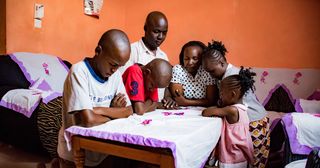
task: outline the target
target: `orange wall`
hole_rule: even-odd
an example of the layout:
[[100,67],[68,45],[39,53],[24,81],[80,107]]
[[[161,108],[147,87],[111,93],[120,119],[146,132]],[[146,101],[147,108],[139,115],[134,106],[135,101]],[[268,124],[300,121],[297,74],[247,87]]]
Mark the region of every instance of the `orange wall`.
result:
[[[111,28],[115,28],[124,29],[125,17],[125,9],[123,6],[123,0],[110,1],[106,0],[101,13],[100,19],[98,19],[84,15],[83,10],[83,0],[7,0],[7,53],[22,51],[46,53],[59,56],[74,63],[82,59],[86,56],[93,56],[96,45],[102,33]],[[41,29],[34,28],[33,25],[34,3],[43,3],[45,8],[44,15]]]
[[136,1],[127,1],[128,8],[126,18],[126,25],[127,31],[132,40],[138,40],[143,34],[143,25],[146,14],[150,11],[155,10],[163,11],[167,15],[169,22],[169,29],[167,38],[163,45],[162,49],[167,52],[172,63],[178,63],[178,55],[183,44],[190,40],[200,40],[206,43],[212,39],[212,38],[222,40],[230,52],[227,55],[229,62],[238,65],[261,67],[313,68],[320,68],[320,0],[270,0],[266,1],[246,0],[188,0],[180,1],[176,0],[166,1],[134,0]]
[[[73,63],[80,60],[87,55],[91,56],[98,39],[105,30],[111,28],[119,28],[126,31],[132,43],[143,36],[143,26],[146,15],[153,10],[160,10],[167,15],[169,22],[169,32],[166,40],[161,47],[168,55],[173,64],[178,63],[178,55],[183,44],[190,40],[200,40],[204,42],[209,42],[212,38],[222,40],[230,52],[227,55],[228,60],[234,64],[239,65],[262,67],[307,68],[320,68],[320,0],[274,0],[264,1],[248,0],[244,1],[236,0],[152,0],[119,0],[115,1],[105,0],[100,19],[94,19],[83,14],[83,0],[70,0],[66,1],[60,0],[7,0],[7,52],[21,51],[42,52],[57,55],[69,60]],[[45,7],[45,15],[42,29],[33,29],[33,6],[35,2],[43,3]]]

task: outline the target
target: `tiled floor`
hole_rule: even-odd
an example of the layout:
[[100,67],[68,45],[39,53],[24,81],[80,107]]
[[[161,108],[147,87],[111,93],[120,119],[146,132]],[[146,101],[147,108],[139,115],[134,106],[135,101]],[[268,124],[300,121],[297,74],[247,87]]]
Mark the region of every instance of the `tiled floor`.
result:
[[47,168],[50,168],[50,158],[46,157],[47,156],[42,156],[38,154],[33,154],[19,149],[10,145],[0,142],[0,168],[37,168],[39,162],[40,163],[45,163]]

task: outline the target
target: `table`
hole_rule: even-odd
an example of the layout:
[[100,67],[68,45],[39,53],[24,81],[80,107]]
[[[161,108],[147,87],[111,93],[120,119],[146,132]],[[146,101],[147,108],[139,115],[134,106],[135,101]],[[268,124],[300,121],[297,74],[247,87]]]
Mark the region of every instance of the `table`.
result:
[[180,168],[194,168],[202,167],[219,140],[222,124],[221,118],[211,117],[202,117],[201,112],[203,108],[197,107],[177,110],[158,110],[139,116],[135,114],[127,118],[113,120],[101,125],[89,128],[74,126],[68,128],[65,133],[67,142],[72,143],[72,147],[77,167],[83,167],[84,161],[84,149],[88,149],[99,152],[117,156],[146,162],[161,165],[159,166],[169,168],[173,167]]
[[83,168],[84,162],[84,148],[89,150],[112,155],[125,158],[132,159],[149,163],[156,164],[160,165],[160,168],[174,168],[174,159],[172,155],[171,151],[163,149],[154,149],[146,147],[141,147],[134,145],[129,145],[122,143],[117,143],[113,141],[104,140],[98,139],[93,139],[86,137],[76,135],[72,137],[72,145],[76,166],[78,168]]

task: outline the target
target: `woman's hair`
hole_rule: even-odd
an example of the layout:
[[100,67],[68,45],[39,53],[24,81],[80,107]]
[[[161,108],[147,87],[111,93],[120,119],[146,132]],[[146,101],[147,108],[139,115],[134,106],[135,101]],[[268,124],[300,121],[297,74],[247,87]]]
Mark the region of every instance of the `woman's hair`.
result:
[[183,45],[185,46],[183,46],[179,55],[179,61],[180,65],[184,66],[184,51],[187,47],[196,46],[200,47],[202,50],[203,52],[206,48],[205,44],[199,41],[190,41],[187,43]]
[[216,60],[220,60],[218,59],[222,58],[225,60],[226,60],[225,53],[228,52],[224,45],[221,41],[218,41],[212,40],[212,43],[208,42],[208,46],[207,47],[203,53],[203,56],[208,57],[210,57]]
[[244,96],[250,89],[254,92],[255,88],[254,83],[255,82],[253,77],[257,75],[255,74],[257,73],[251,72],[251,68],[247,69],[243,69],[245,68],[242,66],[241,67],[239,74],[235,75],[232,75],[225,78],[226,80],[227,78],[227,84],[230,89],[235,89],[240,88],[240,97]]

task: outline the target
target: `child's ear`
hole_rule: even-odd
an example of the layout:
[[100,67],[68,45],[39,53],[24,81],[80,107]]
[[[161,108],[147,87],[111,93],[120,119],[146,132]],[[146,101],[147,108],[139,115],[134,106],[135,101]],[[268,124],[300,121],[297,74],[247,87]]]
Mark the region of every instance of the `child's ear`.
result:
[[147,31],[147,28],[145,24],[144,27],[144,31]]
[[98,55],[102,52],[102,48],[99,44],[95,49],[95,54]]
[[232,98],[236,97],[237,95],[237,94],[236,90],[232,90]]
[[225,63],[223,61],[219,60],[220,65],[223,67]]
[[146,75],[151,75],[151,70],[148,68],[146,68],[145,71]]
[[241,92],[240,89],[241,88],[232,90],[232,97],[237,99],[241,99],[240,98],[241,93],[239,92]]

